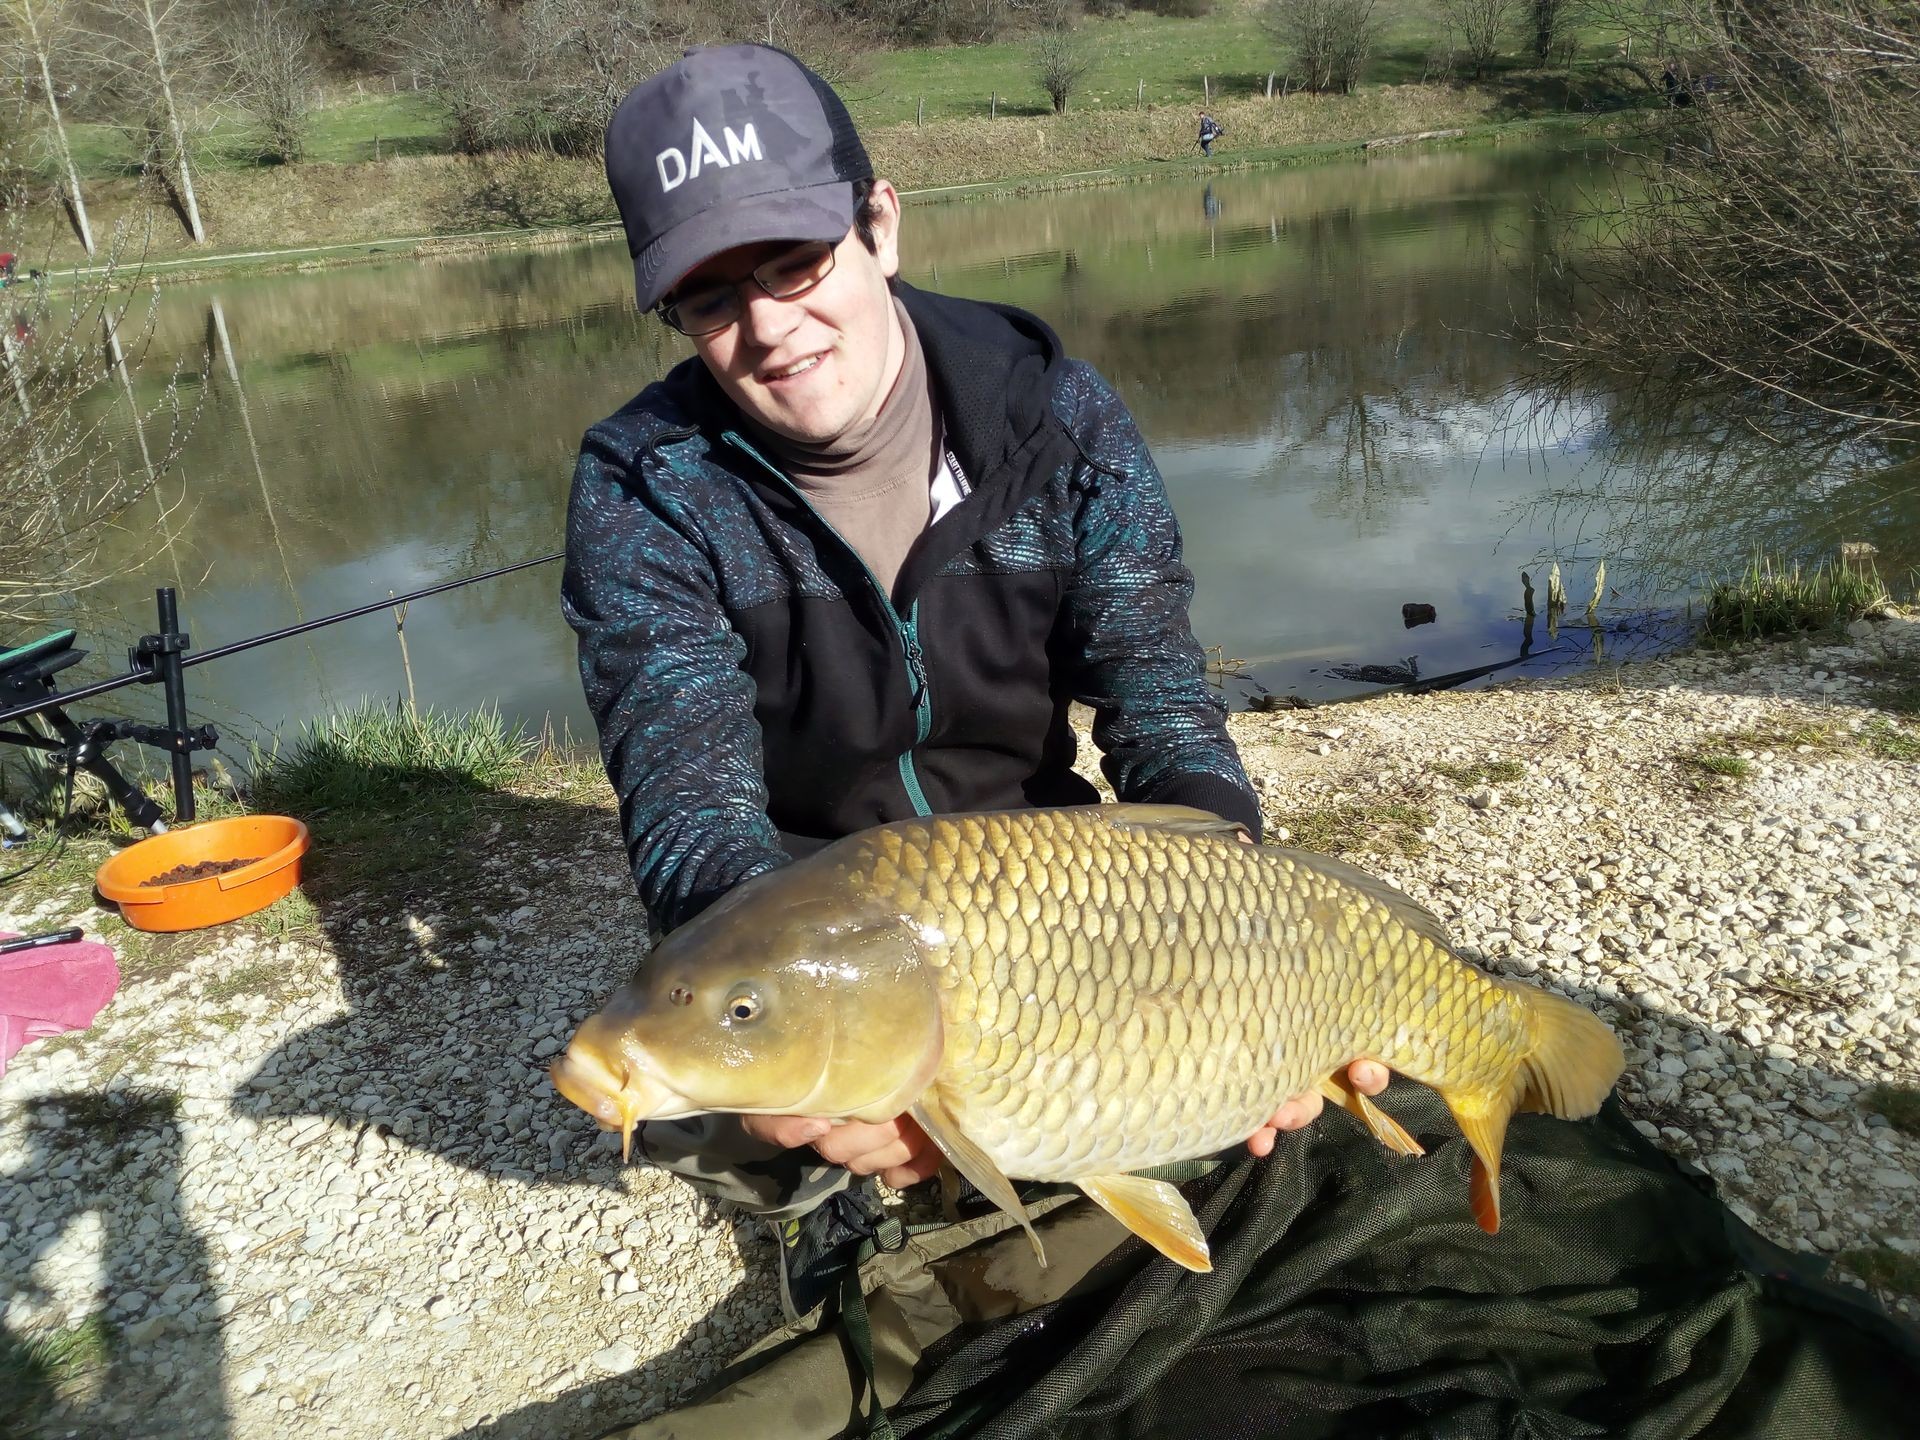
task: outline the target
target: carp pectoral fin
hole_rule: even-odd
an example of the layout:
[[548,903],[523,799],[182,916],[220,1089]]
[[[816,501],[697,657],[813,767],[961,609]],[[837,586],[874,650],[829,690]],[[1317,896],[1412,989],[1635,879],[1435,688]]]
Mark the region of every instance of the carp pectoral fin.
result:
[[1081,1178],[1074,1183],[1131,1232],[1171,1260],[1191,1271],[1207,1274],[1212,1268],[1208,1243],[1193,1212],[1179,1191],[1171,1183],[1132,1175],[1122,1174]]
[[944,1106],[936,1089],[928,1089],[908,1111],[956,1170],[997,1206],[1014,1217],[1026,1231],[1041,1265],[1047,1265],[1044,1247],[1011,1182],[991,1160],[961,1129]]
[[1376,1140],[1395,1153],[1412,1156],[1425,1155],[1424,1148],[1394,1119],[1374,1103],[1370,1097],[1353,1088],[1344,1069],[1321,1080],[1316,1088],[1320,1094],[1352,1113],[1362,1121]]

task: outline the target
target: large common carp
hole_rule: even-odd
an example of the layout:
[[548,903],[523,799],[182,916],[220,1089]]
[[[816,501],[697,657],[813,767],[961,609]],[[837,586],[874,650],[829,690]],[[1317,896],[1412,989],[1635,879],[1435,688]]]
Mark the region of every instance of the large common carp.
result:
[[1454,956],[1436,917],[1362,869],[1312,852],[1244,844],[1232,824],[1195,809],[1127,805],[921,818],[869,829],[743,885],[665,940],[602,1012],[585,1021],[552,1071],[556,1088],[611,1129],[708,1112],[791,1114],[879,1121],[909,1112],[958,1171],[1032,1231],[1011,1180],[1073,1182],[1135,1233],[1190,1270],[1210,1269],[1204,1234],[1176,1188],[1128,1172],[1212,1154],[1246,1139],[1287,1097],[1317,1088],[1359,1115],[1385,1145],[1417,1155],[1421,1147],[1379,1107],[1344,1084],[1349,1062],[1368,1057],[1440,1091],[1473,1150],[1471,1206],[1486,1231],[1499,1227],[1498,1163],[1510,1114],[1523,1109],[1581,1118],[1596,1111],[1624,1065],[1620,1043],[1596,1017],[1563,997],[1487,976]]

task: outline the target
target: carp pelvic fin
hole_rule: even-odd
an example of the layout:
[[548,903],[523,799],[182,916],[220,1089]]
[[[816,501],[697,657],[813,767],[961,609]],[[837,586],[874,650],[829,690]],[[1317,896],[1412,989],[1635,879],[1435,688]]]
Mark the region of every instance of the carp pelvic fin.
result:
[[1321,1095],[1358,1117],[1377,1141],[1395,1153],[1412,1156],[1420,1156],[1426,1153],[1417,1140],[1368,1096],[1353,1088],[1344,1068],[1322,1079],[1316,1088]]
[[937,1088],[924,1091],[909,1112],[956,1170],[997,1206],[1014,1217],[1026,1231],[1042,1267],[1048,1264],[1043,1245],[1012,1183],[991,1159],[962,1130],[943,1104]]
[[1081,1178],[1075,1182],[1086,1194],[1129,1230],[1175,1263],[1190,1271],[1205,1273],[1212,1271],[1209,1246],[1196,1218],[1181,1193],[1168,1182],[1137,1176],[1121,1174]]

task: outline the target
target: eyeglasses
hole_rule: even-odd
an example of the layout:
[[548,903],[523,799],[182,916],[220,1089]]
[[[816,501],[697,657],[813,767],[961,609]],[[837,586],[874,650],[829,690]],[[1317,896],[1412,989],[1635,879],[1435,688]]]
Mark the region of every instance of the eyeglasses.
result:
[[795,299],[816,287],[833,270],[837,245],[828,241],[812,241],[798,244],[762,264],[741,281],[702,285],[662,301],[655,311],[664,322],[687,337],[698,337],[716,333],[737,321],[744,312],[743,288],[749,280],[778,301]]

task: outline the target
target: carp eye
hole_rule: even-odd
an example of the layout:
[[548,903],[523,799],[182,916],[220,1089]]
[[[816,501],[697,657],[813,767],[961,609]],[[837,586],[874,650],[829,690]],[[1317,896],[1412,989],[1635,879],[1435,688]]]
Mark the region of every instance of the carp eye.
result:
[[762,1007],[759,997],[752,992],[743,990],[732,994],[726,1003],[725,1015],[732,1023],[746,1023],[755,1020],[761,1012]]
[[669,991],[668,999],[671,1004],[678,1006],[684,1006],[692,1003],[694,993],[686,986],[677,986]]

